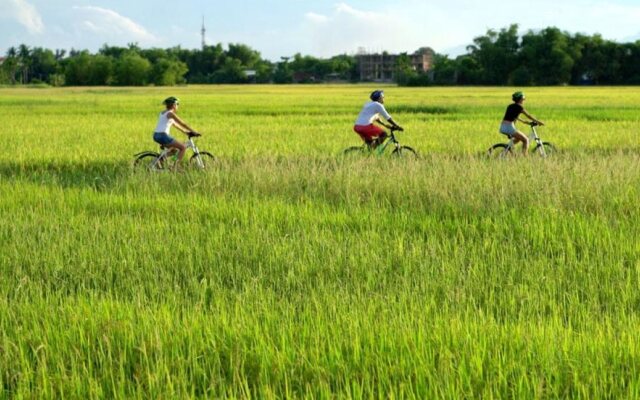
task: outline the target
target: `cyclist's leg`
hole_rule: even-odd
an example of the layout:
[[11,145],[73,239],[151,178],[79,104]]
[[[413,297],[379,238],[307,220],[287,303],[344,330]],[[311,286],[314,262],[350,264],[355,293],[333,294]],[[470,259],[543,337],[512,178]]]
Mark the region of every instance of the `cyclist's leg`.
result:
[[164,164],[166,158],[172,156],[176,152],[180,150],[176,148],[172,148],[171,144],[177,142],[175,139],[168,134],[164,132],[155,132],[153,135],[153,139],[156,143],[160,145],[162,150],[169,149],[164,158],[159,161]]
[[527,155],[528,150],[529,146],[529,138],[523,133],[519,131],[516,131],[512,136],[514,140],[514,145],[516,145],[521,142],[523,143],[523,155]]
[[178,154],[178,163],[181,162],[184,157],[186,150],[186,145],[177,140],[175,140],[169,144],[168,144],[164,146],[170,149],[171,149],[173,155],[176,151],[180,152]]
[[354,130],[362,139],[366,144],[375,147],[376,145],[376,139],[382,135],[385,134],[384,130],[377,126],[372,124],[370,125],[358,125],[354,126]]
[[381,145],[386,140],[388,136],[387,132],[381,129],[382,133],[379,135],[375,141],[377,146]]

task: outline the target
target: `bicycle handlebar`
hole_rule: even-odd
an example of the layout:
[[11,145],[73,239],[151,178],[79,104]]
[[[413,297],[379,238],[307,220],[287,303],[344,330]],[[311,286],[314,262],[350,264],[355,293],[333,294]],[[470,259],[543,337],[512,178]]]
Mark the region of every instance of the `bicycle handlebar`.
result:
[[198,137],[203,136],[200,133],[196,132],[188,132],[187,135],[189,138]]

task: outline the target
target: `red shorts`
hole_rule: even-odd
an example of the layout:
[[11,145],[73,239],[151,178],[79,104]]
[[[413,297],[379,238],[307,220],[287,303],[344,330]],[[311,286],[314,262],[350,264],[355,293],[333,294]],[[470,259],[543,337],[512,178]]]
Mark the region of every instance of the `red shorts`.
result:
[[384,133],[383,129],[373,124],[368,125],[355,125],[353,129],[357,133],[358,133],[365,142],[369,142],[376,138],[380,136]]

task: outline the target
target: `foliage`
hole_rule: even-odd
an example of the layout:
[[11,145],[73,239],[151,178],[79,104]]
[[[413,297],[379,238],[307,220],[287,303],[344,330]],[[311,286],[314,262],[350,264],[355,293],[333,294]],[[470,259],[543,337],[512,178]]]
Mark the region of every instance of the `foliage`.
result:
[[640,80],[640,42],[622,44],[605,40],[599,35],[588,36],[581,34],[572,35],[551,26],[538,32],[529,31],[520,37],[517,24],[498,31],[490,29],[486,34],[476,37],[468,48],[468,53],[453,60],[441,55],[436,56],[430,82],[441,85],[453,84],[466,85],[515,85],[519,86],[581,84],[638,84]]
[[[28,84],[35,80],[56,85],[148,85],[167,86],[185,83],[313,83],[335,81],[357,82],[360,78],[356,57],[344,54],[324,59],[298,53],[274,63],[262,58],[259,52],[244,44],[232,43],[225,49],[221,44],[206,46],[201,49],[161,48],[142,49],[134,42],[125,47],[104,45],[95,55],[85,50],[51,50],[23,45],[10,48],[0,69],[0,84]],[[465,54],[451,60],[447,55],[435,54],[430,71],[416,71],[407,52],[398,56],[394,70],[396,83],[403,86],[454,85],[515,85],[519,86],[585,84],[609,85],[640,84],[640,41],[633,43],[619,43],[603,39],[600,35],[571,34],[552,27],[520,34],[517,24],[498,30],[491,29],[472,40]]]

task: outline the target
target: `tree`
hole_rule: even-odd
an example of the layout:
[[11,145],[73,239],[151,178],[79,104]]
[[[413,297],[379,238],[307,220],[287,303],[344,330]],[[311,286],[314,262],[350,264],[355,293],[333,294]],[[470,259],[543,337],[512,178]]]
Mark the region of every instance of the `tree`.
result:
[[151,82],[159,86],[169,86],[185,82],[184,76],[188,72],[188,68],[186,64],[177,60],[171,60],[166,58],[162,58],[155,61],[153,64],[151,72]]
[[17,49],[14,47],[10,47],[6,54],[6,59],[3,64],[2,67],[9,83],[13,84],[17,84],[16,76],[18,68],[18,64]]
[[332,68],[331,66],[332,72],[338,75],[340,79],[352,81],[357,80],[357,63],[355,57],[351,56],[344,54],[346,55],[341,55],[335,56],[331,58]]
[[569,35],[556,28],[546,28],[538,34],[531,31],[522,37],[522,45],[520,57],[520,65],[525,66],[532,76],[532,83],[539,85],[553,85],[566,84],[571,81],[572,70],[574,63],[574,59],[578,56],[570,45]]
[[401,53],[396,60],[395,71],[395,80],[399,86],[407,86],[412,80],[416,78],[418,74],[414,69],[410,57],[405,53]]
[[620,64],[620,74],[624,84],[640,85],[640,68],[637,67],[640,65],[640,41],[636,41],[635,43],[630,43],[622,45],[622,61]]
[[113,58],[102,54],[97,54],[91,58],[90,66],[89,81],[89,85],[111,85],[115,79],[115,67]]
[[214,71],[218,70],[223,63],[226,56],[221,44],[213,46],[205,46],[201,51],[186,50],[175,48],[170,53],[176,56],[177,59],[183,62],[187,65],[188,71],[186,77],[187,82],[200,83],[211,83]]
[[54,54],[51,50],[37,47],[32,49],[30,59],[31,57],[31,72],[32,80],[36,79],[42,82],[48,82],[50,76],[56,72],[57,66],[57,62]]
[[126,51],[116,63],[115,72],[115,81],[118,85],[129,86],[139,86],[146,85],[149,81],[149,76],[151,69],[151,63],[134,51]]
[[510,73],[517,67],[518,61],[517,56],[519,47],[518,24],[513,24],[507,29],[501,29],[499,33],[493,30],[488,30],[486,35],[474,38],[474,44],[469,46],[467,49],[480,67],[480,83],[492,85],[503,85],[508,83]]
[[91,84],[91,56],[88,51],[83,51],[72,57],[67,60],[64,70],[65,81],[67,85],[78,86],[83,86]]
[[244,67],[252,68],[255,64],[259,62],[261,58],[260,53],[243,44],[229,44],[227,53],[226,51],[226,56],[240,61],[240,64]]
[[224,63],[220,69],[212,74],[212,83],[247,83],[248,79],[240,60],[233,58],[226,58]]
[[433,83],[440,85],[452,85],[457,83],[457,77],[458,73],[457,62],[454,60],[449,59],[447,55],[436,54],[434,57],[433,78]]
[[469,55],[462,55],[457,58],[456,61],[458,75],[457,78],[457,83],[464,85],[478,84],[482,79],[482,69],[477,59]]
[[18,65],[21,72],[20,79],[21,83],[25,84],[29,82],[30,78],[31,56],[31,50],[26,44],[21,44],[18,49],[18,57],[19,61]]
[[290,67],[289,63],[290,57],[281,57],[281,61],[276,64],[276,68],[275,70],[273,79],[274,83],[293,83],[293,74]]

